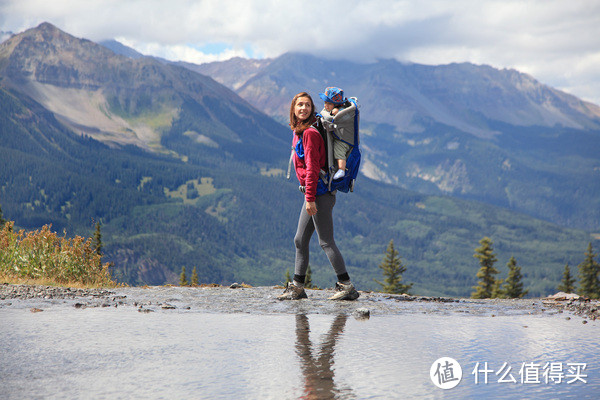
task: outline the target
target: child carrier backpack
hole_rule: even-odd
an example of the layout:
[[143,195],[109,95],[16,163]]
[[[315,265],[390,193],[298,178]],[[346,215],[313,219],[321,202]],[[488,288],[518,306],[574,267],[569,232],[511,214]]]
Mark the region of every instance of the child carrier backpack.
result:
[[[359,108],[356,98],[353,97],[348,99],[343,109],[338,112],[331,122],[327,120],[321,115],[317,113],[317,121],[313,126],[322,136],[325,144],[327,159],[326,170],[321,169],[317,187],[317,195],[321,195],[327,192],[333,192],[337,191],[346,192],[353,192],[356,179],[359,169],[361,158],[361,154],[359,146],[359,118],[360,120]],[[346,160],[346,173],[344,177],[334,180],[333,177],[337,169],[333,154],[333,142],[334,138],[347,143],[350,147]],[[287,179],[290,179],[291,168],[293,160],[293,154],[296,153],[299,158],[304,158],[302,140],[299,140],[296,146],[292,150],[288,167],[287,175]]]

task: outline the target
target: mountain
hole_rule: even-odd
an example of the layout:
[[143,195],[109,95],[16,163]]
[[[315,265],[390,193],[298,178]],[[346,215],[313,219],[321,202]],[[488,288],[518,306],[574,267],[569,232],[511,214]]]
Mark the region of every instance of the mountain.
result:
[[282,100],[275,101],[272,97],[288,99],[303,89],[315,94],[323,91],[326,86],[336,85],[345,89],[347,96],[360,95],[364,120],[373,123],[389,123],[399,131],[418,132],[424,129],[424,121],[433,121],[457,128],[465,132],[484,137],[499,133],[485,123],[489,120],[520,126],[536,126],[553,127],[557,125],[577,129],[600,129],[600,107],[542,84],[529,75],[510,69],[499,70],[485,65],[480,66],[467,63],[434,66],[402,63],[394,60],[383,60],[369,64],[359,64],[341,60],[326,60],[305,54],[287,53],[275,59],[253,60],[239,58],[187,67],[210,76],[239,93],[244,99],[252,98],[260,109],[266,110],[268,114],[286,118],[289,106]]
[[218,82],[234,89],[238,88],[252,77],[259,71],[270,63],[273,59],[257,59],[251,60],[239,57],[235,57],[230,59],[225,62],[213,62],[205,63],[200,65],[188,62],[178,61],[171,61],[158,57],[150,56],[146,56],[132,48],[123,44],[116,40],[105,40],[98,43],[117,54],[125,56],[134,59],[145,57],[154,59],[165,64],[171,64],[180,66],[205,75],[213,77]]
[[[174,150],[167,147],[179,146],[178,153],[185,156],[186,148],[202,147],[212,152],[214,148],[232,152],[235,156],[246,157],[248,148],[254,148],[257,138],[263,139],[272,150],[283,144],[284,134],[273,134],[273,132],[287,132],[228,89],[207,77],[173,65],[166,65],[151,58],[133,59],[119,55],[102,46],[87,40],[78,39],[59,30],[51,24],[43,23],[38,27],[12,37],[0,46],[0,74],[3,78],[3,85],[31,98],[53,113],[58,120],[73,130],[112,145],[132,144],[145,149],[167,152]],[[174,138],[173,127],[183,125],[186,140]],[[261,159],[272,152],[263,152],[262,145],[260,151],[249,151]],[[178,141],[167,146],[164,142],[172,140]]]
[[[202,283],[242,281],[255,285],[280,284],[286,269],[293,269],[294,248],[292,239],[302,200],[295,182],[282,179],[289,153],[290,131],[211,78],[185,68],[146,57],[134,59],[117,54],[103,46],[66,34],[48,23],[16,35],[0,45],[0,201],[4,216],[23,228],[35,229],[50,222],[55,230],[72,235],[91,236],[96,221],[101,221],[106,261],[114,261],[117,279],[132,284],[176,283],[182,267],[197,268]],[[471,292],[478,266],[472,254],[482,236],[492,236],[501,264],[513,254],[522,268],[531,296],[554,292],[566,263],[578,264],[591,237],[586,231],[569,229],[483,203],[417,193],[362,176],[353,194],[339,194],[335,212],[336,236],[354,280],[361,289],[377,289],[372,278],[380,279],[379,263],[391,238],[408,268],[404,276],[418,294],[465,296]],[[332,286],[333,273],[315,238],[311,258],[314,282],[321,286]]]
[[[50,24],[46,23],[15,36],[0,45],[0,86],[2,98],[2,167],[0,172],[3,210],[22,227],[35,228],[49,222],[58,230],[66,229],[76,234],[86,234],[92,219],[105,222],[107,255],[118,265],[123,279],[133,283],[154,283],[175,282],[180,260],[204,259],[205,278],[219,282],[234,276],[207,261],[213,257],[236,259],[237,246],[210,238],[199,246],[187,246],[187,251],[174,255],[164,249],[176,249],[181,240],[179,229],[164,238],[165,226],[139,231],[139,222],[131,226],[127,216],[141,209],[149,220],[156,219],[157,208],[184,210],[192,205],[203,206],[208,212],[189,217],[180,212],[178,218],[195,224],[194,233],[203,228],[207,233],[195,235],[193,241],[213,232],[216,238],[228,237],[235,242],[236,234],[220,226],[219,219],[227,204],[245,198],[235,192],[245,185],[235,181],[243,179],[261,186],[261,174],[272,174],[275,167],[284,165],[289,146],[289,130],[256,110],[233,92],[208,77],[148,58],[132,60],[95,43],[66,34]],[[125,229],[128,239],[112,239],[113,225],[120,217],[125,218],[114,237],[122,238]],[[147,245],[154,240],[160,241],[153,249],[160,249],[160,255],[149,255]],[[136,248],[138,235],[145,235],[144,248]],[[228,171],[237,177],[216,179]],[[203,257],[208,248],[213,255]],[[226,186],[236,184],[235,190]]]
[[255,59],[251,60],[238,57],[235,57],[224,62],[212,62],[199,65],[191,63],[180,62],[176,64],[214,78],[217,81],[235,90],[239,89],[245,83],[256,75],[260,71],[271,63],[273,59]]
[[122,55],[129,58],[136,59],[144,57],[144,55],[138,52],[134,49],[123,44],[113,39],[114,40],[105,40],[98,43],[112,51],[116,54]]
[[511,69],[498,69],[466,63],[435,66],[400,63],[391,59],[369,64],[360,64],[339,60],[326,60],[307,55],[290,53],[266,62],[242,84],[232,69],[246,71],[254,60],[221,62],[221,70],[214,64],[193,68],[227,85],[255,106],[278,120],[285,120],[289,107],[289,99],[296,93],[307,90],[318,104],[322,104],[318,96],[327,86],[341,86],[348,96],[357,96],[360,104],[364,163],[361,171],[370,178],[427,194],[445,194],[494,204],[567,226],[595,230],[600,228],[600,107],[542,84],[530,76]]

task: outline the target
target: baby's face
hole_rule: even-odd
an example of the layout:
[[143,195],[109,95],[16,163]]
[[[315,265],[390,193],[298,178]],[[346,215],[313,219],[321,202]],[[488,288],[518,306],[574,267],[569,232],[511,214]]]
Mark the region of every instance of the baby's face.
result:
[[335,106],[334,104],[329,102],[325,102],[324,105],[325,110],[329,112],[331,112]]

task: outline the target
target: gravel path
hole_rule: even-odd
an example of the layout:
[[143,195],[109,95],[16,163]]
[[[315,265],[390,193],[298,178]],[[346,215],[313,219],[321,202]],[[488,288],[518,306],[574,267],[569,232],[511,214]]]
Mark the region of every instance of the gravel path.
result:
[[87,308],[92,307],[127,307],[144,313],[157,312],[198,312],[221,313],[284,314],[349,314],[363,318],[373,315],[424,314],[498,316],[523,315],[545,315],[570,319],[571,315],[581,317],[583,321],[600,319],[600,302],[581,298],[511,299],[491,299],[481,300],[399,295],[370,292],[361,292],[361,297],[356,301],[327,301],[333,290],[307,290],[308,299],[296,301],[280,301],[275,298],[283,291],[280,287],[211,287],[180,287],[170,286],[148,287],[126,287],[110,289],[82,289],[48,286],[0,284],[0,308],[20,308],[38,312],[57,307]]

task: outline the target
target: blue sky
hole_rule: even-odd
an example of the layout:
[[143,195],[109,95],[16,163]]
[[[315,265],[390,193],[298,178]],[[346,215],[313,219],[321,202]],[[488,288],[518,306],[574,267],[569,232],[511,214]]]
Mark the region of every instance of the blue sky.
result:
[[370,62],[384,58],[394,58],[400,61],[437,65],[455,62],[469,62],[503,68],[513,68],[532,75],[539,81],[600,105],[600,1],[592,0],[398,0],[352,0],[329,2],[309,0],[300,1],[252,0],[243,1],[213,0],[0,0],[0,31],[19,32],[47,21],[76,36],[94,40],[115,39],[145,54],[197,63],[222,60],[237,56],[252,58],[275,57],[289,51],[299,51],[330,58],[342,58],[360,62]]

